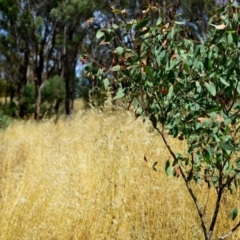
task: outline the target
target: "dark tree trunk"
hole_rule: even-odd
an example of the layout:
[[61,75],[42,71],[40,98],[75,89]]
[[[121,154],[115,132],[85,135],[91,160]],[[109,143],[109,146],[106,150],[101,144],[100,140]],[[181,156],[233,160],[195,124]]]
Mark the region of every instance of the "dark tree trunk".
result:
[[70,101],[70,97],[71,99],[70,94],[70,81],[69,77],[65,76],[65,86],[66,94],[65,105],[65,109],[66,115],[70,115],[71,114]]
[[25,103],[23,102],[24,88],[26,86],[27,82],[27,72],[28,60],[24,65],[20,65],[19,70],[20,79],[18,83],[18,91],[19,107],[19,117],[22,118],[24,117],[25,113]]
[[74,97],[74,92],[75,88],[74,81],[75,75],[74,71],[75,67],[74,68],[75,64],[68,63],[65,67],[66,70],[64,75],[65,83],[66,98],[65,101],[65,109],[66,115],[71,115],[73,111]]
[[61,104],[63,101],[63,100],[64,99],[61,98],[57,99],[57,100],[54,107],[55,113],[58,117],[59,112],[59,108]]
[[76,59],[78,50],[78,43],[74,43],[73,37],[74,33],[74,26],[73,28],[65,26],[64,31],[64,41],[63,46],[64,44],[62,59],[62,77],[64,78],[65,82],[65,90],[66,94],[65,103],[65,112],[67,116],[71,115],[73,111],[73,107],[75,94],[74,95],[75,89],[75,75]]
[[[44,47],[46,43],[47,34],[47,30],[46,29],[45,31],[45,35],[42,41],[39,50],[38,45],[35,50],[36,51],[35,68],[35,111],[34,116],[35,120],[39,121],[40,120],[41,102],[41,89],[43,85],[43,80],[42,75],[44,67]],[[47,27],[45,28],[47,29]]]
[[37,84],[35,87],[36,91],[35,106],[35,114],[34,116],[37,121],[39,121],[40,116],[40,112],[41,96],[41,91],[39,86]]
[[12,103],[15,95],[15,89],[13,85],[11,84],[9,88],[10,99],[10,103]]
[[[36,70],[35,87],[35,109],[34,116],[35,120],[39,121],[40,120],[41,106],[41,89],[43,85],[42,77],[43,65],[41,62],[43,61],[44,60],[40,61],[39,65]],[[40,58],[41,60],[41,57]]]

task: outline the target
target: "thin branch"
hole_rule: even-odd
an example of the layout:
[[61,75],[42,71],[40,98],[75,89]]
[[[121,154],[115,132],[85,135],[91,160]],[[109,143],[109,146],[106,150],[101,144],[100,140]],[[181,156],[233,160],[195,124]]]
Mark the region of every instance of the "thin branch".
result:
[[102,65],[93,58],[84,46],[82,46],[83,49],[91,61],[95,63],[101,68],[105,69],[105,66]]
[[239,83],[239,81],[238,81],[236,86],[234,90],[234,94],[232,102],[231,102],[229,107],[228,108],[227,110],[226,108],[227,112],[228,113],[229,113],[233,107],[233,106],[236,102],[238,95],[238,91],[237,91]]
[[225,184],[223,184],[223,188],[227,186],[230,186],[233,181],[237,176],[238,173],[240,173],[240,170],[236,170],[236,172],[228,181],[227,180]]
[[240,221],[239,221],[234,228],[225,235],[219,238],[218,239],[218,240],[222,240],[228,237],[234,232],[236,231],[236,230],[240,225]]
[[[206,225],[204,218],[204,215],[199,206],[198,203],[197,199],[190,185],[188,180],[181,167],[180,165],[179,168],[179,169],[183,178],[188,191],[192,198],[196,208],[201,221],[201,226],[203,230],[205,238],[205,239],[209,239],[208,237]],[[158,132],[162,138],[168,150],[172,156],[175,161],[177,161],[177,158],[175,154],[169,145],[163,133],[156,127],[155,128]]]
[[175,154],[168,143],[164,135],[164,133],[159,130],[158,127],[155,127],[155,128],[161,136],[164,142],[164,143],[166,146],[168,150],[172,156],[175,161],[177,160],[177,158]]
[[163,130],[165,123],[165,118],[163,109],[161,104],[159,103],[155,92],[154,91],[153,96],[159,107],[161,111],[161,114],[163,118],[164,123],[163,121],[162,124],[162,133],[164,129]]
[[184,180],[189,193],[190,194],[192,198],[196,208],[201,221],[201,226],[203,230],[205,238],[206,239],[208,239],[207,229],[206,227],[206,223],[204,219],[204,215],[202,211],[201,211],[199,206],[198,203],[196,196],[195,196],[191,187],[181,167],[179,165],[179,167],[181,174],[182,175]]
[[223,172],[224,164],[219,170],[219,174],[218,187],[217,200],[216,198],[215,208],[212,219],[209,229],[208,234],[208,239],[211,239],[212,234],[216,223],[217,217],[219,212],[220,206],[221,201],[224,188],[223,181]]

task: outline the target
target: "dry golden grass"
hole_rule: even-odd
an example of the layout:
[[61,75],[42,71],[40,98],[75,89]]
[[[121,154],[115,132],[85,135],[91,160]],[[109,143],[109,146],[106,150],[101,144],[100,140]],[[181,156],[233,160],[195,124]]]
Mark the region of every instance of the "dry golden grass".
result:
[[[144,124],[139,120],[134,120],[133,116],[128,112],[119,111],[103,113],[96,111],[81,111],[72,118],[60,120],[56,125],[53,121],[44,122],[37,124],[33,122],[17,123],[10,127],[4,132],[0,133],[0,212],[0,239],[6,240],[25,239],[61,239],[65,240],[72,239],[88,240],[113,239],[123,240],[140,239],[203,239],[200,226],[200,222],[192,202],[181,179],[166,176],[163,170],[165,161],[170,157],[160,138],[153,132],[148,124]],[[228,217],[230,210],[238,201],[232,197],[228,195],[224,200],[214,236],[225,233],[234,224]],[[207,190],[198,186],[197,191],[203,208],[207,197]],[[179,144],[169,138],[170,142],[178,152],[184,150],[184,143]],[[211,191],[209,203],[213,207],[215,194]],[[152,170],[152,164],[158,160],[157,172]],[[229,239],[240,239],[238,232]],[[211,213],[211,209],[207,208],[207,214]],[[145,155],[149,162],[143,161]]]

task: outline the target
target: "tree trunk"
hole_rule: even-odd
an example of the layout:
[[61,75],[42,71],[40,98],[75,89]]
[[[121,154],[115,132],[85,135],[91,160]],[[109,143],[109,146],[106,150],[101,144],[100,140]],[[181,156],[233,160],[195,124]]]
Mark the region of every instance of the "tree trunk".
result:
[[74,95],[74,82],[73,84],[74,78],[74,74],[73,70],[76,68],[73,69],[72,64],[71,66],[70,64],[65,66],[65,69],[69,69],[67,70],[66,70],[64,75],[65,83],[66,98],[65,101],[65,109],[66,115],[71,115],[73,111]]
[[35,114],[34,116],[35,120],[39,121],[40,120],[40,116],[41,102],[41,85],[37,84],[35,86],[36,93],[35,97],[36,95],[35,102]]
[[20,79],[18,83],[18,91],[19,107],[19,117],[22,118],[24,117],[25,113],[25,105],[23,101],[24,89],[24,88],[27,83],[27,76],[26,78],[27,70],[22,66],[20,66],[19,71],[20,75]]
[[10,91],[9,95],[10,93],[10,103],[12,103],[15,95],[15,89],[12,85],[12,83],[9,88],[9,93]]
[[62,56],[62,67],[61,76],[64,78],[65,82],[65,92],[66,96],[65,101],[65,112],[67,116],[72,114],[75,95],[75,69],[77,61],[77,55],[79,44],[79,43],[74,42],[74,36],[75,30],[74,26],[65,26],[64,29],[63,49]]
[[65,109],[66,115],[70,115],[71,114],[70,103],[70,81],[69,77],[66,77],[65,75],[65,84],[66,94],[65,105]]

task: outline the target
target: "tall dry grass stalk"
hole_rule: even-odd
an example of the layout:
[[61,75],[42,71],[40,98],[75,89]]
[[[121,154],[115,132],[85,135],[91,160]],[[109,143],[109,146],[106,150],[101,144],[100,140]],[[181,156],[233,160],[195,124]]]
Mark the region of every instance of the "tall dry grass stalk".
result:
[[[200,222],[195,210],[193,203],[188,194],[181,178],[167,177],[163,171],[165,162],[170,156],[161,140],[147,123],[143,124],[140,120],[134,120],[133,116],[128,112],[119,111],[102,113],[95,110],[81,111],[72,118],[61,120],[56,124],[52,121],[44,122],[37,124],[33,122],[22,122],[11,126],[4,132],[0,133],[0,210],[0,239],[8,240],[23,239],[60,239],[64,240],[73,239],[87,240],[108,239],[128,240],[135,239],[202,239]],[[233,224],[228,217],[232,204],[238,201],[231,196],[227,196],[224,200],[215,234],[225,233]],[[202,208],[207,198],[208,189],[196,185]],[[185,143],[180,144],[169,138],[175,150],[183,151]],[[210,206],[214,205],[215,192],[211,190],[209,201]],[[153,162],[158,162],[157,171],[152,170]],[[239,239],[240,234],[236,233],[231,239]],[[206,212],[211,214],[211,209],[207,207]],[[144,161],[144,155],[148,161]]]

